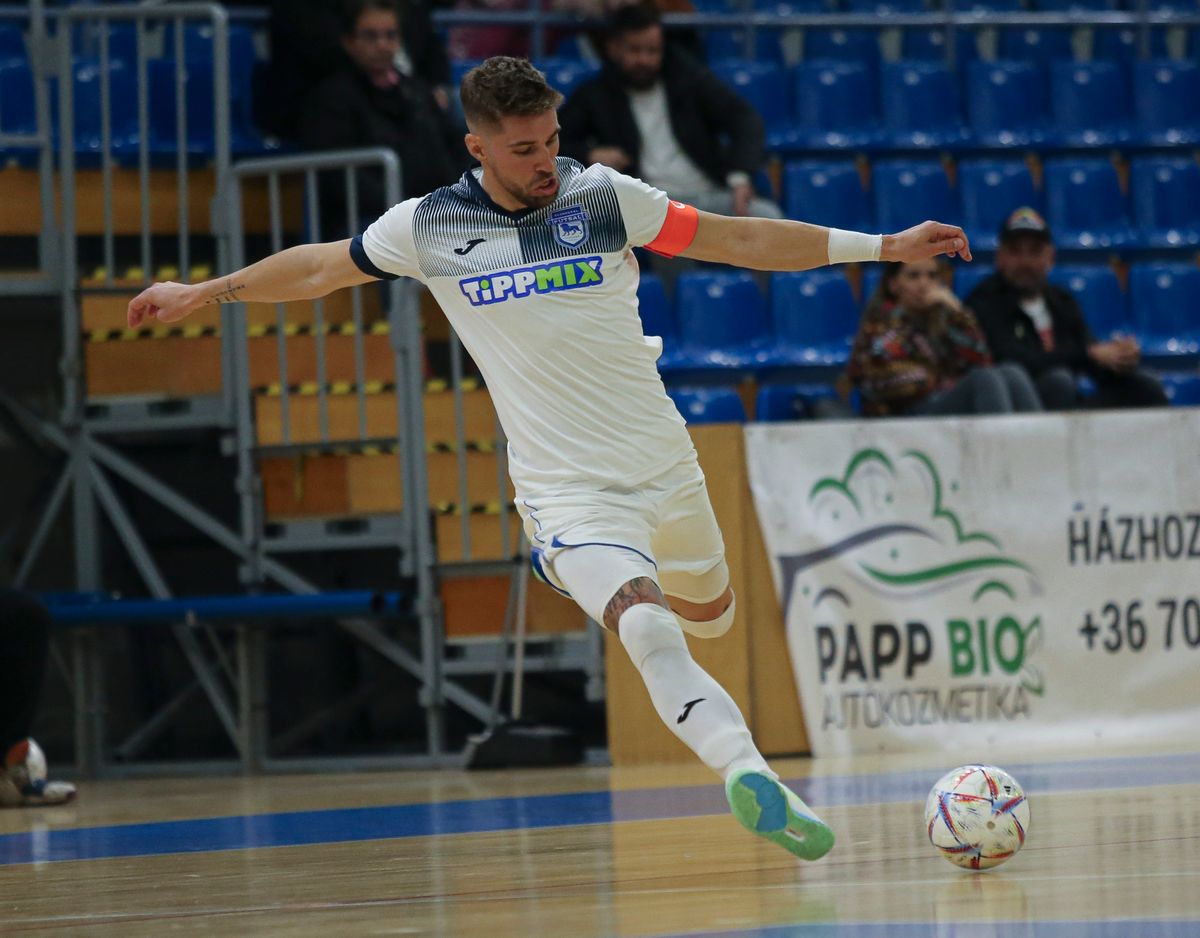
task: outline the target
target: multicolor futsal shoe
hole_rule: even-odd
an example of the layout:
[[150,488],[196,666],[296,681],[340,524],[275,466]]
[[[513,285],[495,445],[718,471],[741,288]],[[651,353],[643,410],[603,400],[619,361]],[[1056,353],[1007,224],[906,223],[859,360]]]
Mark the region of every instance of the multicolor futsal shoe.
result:
[[746,829],[777,844],[802,859],[818,860],[832,849],[835,839],[833,831],[812,812],[802,799],[769,774],[754,768],[734,771],[726,780],[726,794],[733,814]]
[[76,787],[72,783],[48,780],[45,755],[33,739],[24,739],[13,745],[4,756],[0,768],[0,807],[33,807],[59,805],[71,801],[76,795]]

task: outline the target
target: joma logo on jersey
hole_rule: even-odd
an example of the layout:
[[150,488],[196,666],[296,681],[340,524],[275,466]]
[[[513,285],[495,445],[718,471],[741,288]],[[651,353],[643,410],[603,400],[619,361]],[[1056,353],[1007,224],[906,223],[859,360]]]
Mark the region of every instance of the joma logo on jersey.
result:
[[566,260],[543,265],[527,267],[461,280],[460,289],[473,306],[488,305],[526,296],[532,293],[543,294],[564,291],[603,283],[601,256]]

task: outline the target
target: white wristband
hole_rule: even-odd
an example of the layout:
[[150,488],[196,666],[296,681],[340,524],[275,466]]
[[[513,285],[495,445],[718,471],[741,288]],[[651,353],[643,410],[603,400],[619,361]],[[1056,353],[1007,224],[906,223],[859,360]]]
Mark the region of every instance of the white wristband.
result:
[[828,236],[828,261],[829,265],[852,262],[879,261],[882,244],[882,236],[830,228]]

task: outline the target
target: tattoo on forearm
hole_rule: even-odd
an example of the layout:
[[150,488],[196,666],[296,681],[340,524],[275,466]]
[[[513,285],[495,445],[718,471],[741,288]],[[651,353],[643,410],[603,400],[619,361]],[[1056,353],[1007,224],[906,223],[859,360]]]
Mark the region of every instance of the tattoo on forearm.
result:
[[669,609],[668,604],[659,586],[649,577],[637,577],[624,584],[607,604],[603,616],[605,627],[616,633],[621,615],[627,610],[638,603],[652,603]]
[[225,282],[223,289],[211,296],[205,300],[205,305],[218,304],[232,302],[236,302],[238,293],[245,288],[245,284],[234,284],[232,278],[228,278]]

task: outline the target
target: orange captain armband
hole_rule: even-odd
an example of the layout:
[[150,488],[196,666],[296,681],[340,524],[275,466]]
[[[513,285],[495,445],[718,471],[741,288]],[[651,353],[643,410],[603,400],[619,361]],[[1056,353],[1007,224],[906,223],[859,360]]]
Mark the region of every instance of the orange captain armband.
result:
[[665,219],[661,228],[654,240],[644,245],[646,249],[666,257],[675,257],[692,243],[698,227],[698,210],[692,206],[673,200],[669,200]]

